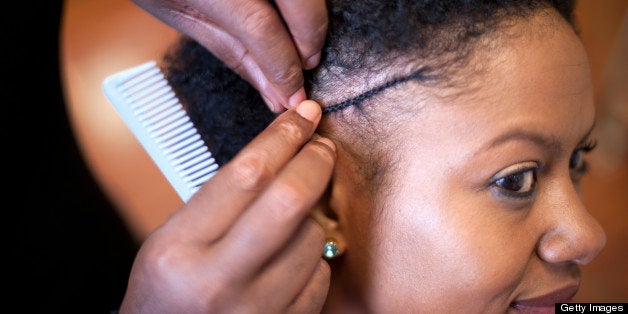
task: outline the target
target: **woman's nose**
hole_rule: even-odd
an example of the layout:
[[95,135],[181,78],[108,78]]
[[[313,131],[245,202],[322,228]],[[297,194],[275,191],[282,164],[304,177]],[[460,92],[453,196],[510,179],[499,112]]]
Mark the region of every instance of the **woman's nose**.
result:
[[553,203],[547,204],[552,208],[547,208],[551,214],[551,225],[541,238],[537,249],[540,258],[550,263],[556,263],[571,262],[582,265],[588,264],[600,253],[606,242],[606,236],[601,226],[597,221],[587,210],[570,179],[551,191]]

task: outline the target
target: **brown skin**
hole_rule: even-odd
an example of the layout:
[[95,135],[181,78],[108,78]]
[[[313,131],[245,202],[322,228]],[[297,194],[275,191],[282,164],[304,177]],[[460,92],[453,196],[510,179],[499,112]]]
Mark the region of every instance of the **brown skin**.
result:
[[309,216],[311,209],[322,194],[329,181],[335,160],[335,146],[330,140],[316,136],[309,141],[321,117],[320,105],[308,100],[281,115],[231,162],[226,165],[162,226],[155,231],[143,244],[134,264],[120,313],[220,313],[227,312],[250,313],[318,313],[322,308],[329,284],[329,266],[320,258],[325,238],[323,228]]
[[[345,256],[332,269],[332,284],[325,311],[331,313],[429,313],[442,312],[495,313],[532,311],[517,302],[547,294],[566,287],[575,287],[564,299],[574,294],[580,280],[578,267],[591,261],[605,245],[605,234],[584,207],[578,187],[579,176],[569,166],[570,159],[587,139],[594,122],[593,93],[586,54],[574,30],[554,11],[538,13],[530,20],[519,20],[506,36],[496,37],[498,50],[478,48],[470,65],[480,67],[482,71],[466,78],[472,88],[448,89],[430,88],[413,83],[391,89],[383,99],[400,99],[394,105],[415,110],[398,118],[394,130],[385,137],[388,153],[387,163],[391,165],[379,186],[361,187],[366,180],[355,167],[361,163],[349,149],[357,149],[345,133],[340,132],[342,120],[326,119],[321,125],[321,132],[337,141],[338,153],[329,208],[338,216],[336,232],[346,248]],[[530,196],[521,198],[511,197],[494,181],[529,168],[538,168],[535,184],[526,186],[520,191],[531,190]],[[553,311],[553,302],[533,308],[540,311]],[[535,182],[532,169],[523,176],[529,183]],[[391,112],[384,109],[372,116],[383,116]],[[349,110],[346,115],[356,114]]]
[[[390,89],[384,100],[398,100],[391,104],[402,110],[389,112],[383,102],[374,122],[396,120],[378,147],[365,143],[361,147],[342,126],[343,120],[326,119],[318,130],[336,142],[323,138],[308,141],[322,117],[318,104],[306,100],[295,110],[288,110],[231,161],[143,244],[134,265],[121,312],[218,313],[222,312],[305,313],[397,313],[434,312],[499,313],[532,310],[516,304],[580,283],[578,267],[591,261],[605,245],[604,231],[585,209],[578,191],[579,175],[569,166],[593,126],[594,110],[588,64],[584,50],[573,30],[554,12],[541,12],[529,20],[516,20],[508,35],[491,38],[499,49],[478,48],[468,64],[483,71],[471,75],[459,72],[470,83],[455,90],[409,84]],[[344,250],[344,255],[333,263],[331,287],[329,267],[320,257],[325,235],[334,236]],[[381,180],[370,180],[368,155],[386,152],[382,165],[388,165]],[[510,192],[498,183],[519,173],[522,187]],[[543,302],[534,310],[553,310],[553,302]],[[319,224],[309,214],[316,203],[315,217],[330,215]],[[568,301],[569,295],[551,301]]]
[[199,42],[260,91],[270,109],[278,113],[292,107],[305,99],[304,80],[302,70],[314,68],[319,62],[328,24],[326,4],[324,0],[276,0],[277,10],[267,0],[195,1],[167,0],[132,0],[140,7],[179,31],[190,36]]

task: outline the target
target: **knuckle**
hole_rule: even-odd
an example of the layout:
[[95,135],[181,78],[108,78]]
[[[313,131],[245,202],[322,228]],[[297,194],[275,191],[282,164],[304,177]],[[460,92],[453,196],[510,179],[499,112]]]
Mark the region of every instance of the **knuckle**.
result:
[[251,191],[258,191],[262,189],[270,179],[272,176],[271,172],[267,165],[263,162],[265,154],[259,152],[256,154],[251,154],[243,155],[238,162],[234,164],[232,180],[233,180],[233,185],[239,187],[244,190]]
[[[163,287],[163,293],[173,299],[180,300],[184,299],[190,307],[199,309],[205,313],[221,309],[227,309],[230,304],[229,300],[233,298],[234,282],[220,271],[207,272],[203,270],[213,266],[205,264],[198,265],[200,251],[183,249],[181,243],[171,242],[166,245],[150,238],[141,249],[139,256],[145,277]],[[162,238],[167,236],[163,234],[159,234]]]
[[281,220],[286,219],[291,219],[294,214],[301,212],[298,209],[302,208],[304,204],[304,193],[305,189],[297,181],[288,182],[284,181],[280,181],[275,184],[274,189],[275,206],[272,207],[274,216]]
[[180,254],[177,249],[174,248],[177,246],[167,245],[151,245],[148,242],[143,251],[143,258],[144,262],[143,265],[147,265],[147,272],[152,276],[156,278],[163,278],[172,273],[172,270],[180,269],[182,260],[179,258]]
[[190,256],[190,252],[185,250],[181,250],[179,245],[157,245],[152,243],[143,248],[141,253],[141,264],[145,273],[146,278],[151,278],[152,281],[159,283],[167,287],[171,287],[178,282],[185,282],[189,283],[185,287],[185,291],[190,292],[197,292],[200,288],[198,282],[193,280],[194,276],[194,268],[193,261],[197,258],[194,256]]
[[269,80],[280,86],[290,86],[295,89],[300,86],[302,86],[304,82],[301,64],[296,62],[292,62],[283,68],[279,67],[278,66],[277,70],[271,72],[270,75]]
[[257,6],[258,7],[251,7],[244,15],[242,22],[243,31],[254,38],[263,38],[272,31],[274,26],[273,23],[275,19],[273,11],[266,8],[261,7]]
[[[246,11],[242,20],[242,32],[246,37],[261,41],[268,41],[270,36],[275,36],[278,34],[285,33],[284,25],[274,10],[263,5],[252,3]],[[304,84],[304,80],[300,60],[292,53],[284,49],[282,50],[276,50],[277,54],[283,56],[274,61],[270,61],[270,64],[278,65],[280,66],[264,67],[265,75],[269,81],[283,88],[293,91],[297,89]],[[286,40],[280,37],[271,39],[282,40]],[[275,47],[281,47],[280,44]]]
[[[178,245],[169,245],[167,246],[162,246],[158,249],[152,249],[148,257],[150,268],[148,275],[154,280],[158,280],[165,287],[177,287],[177,291],[171,291],[170,294],[185,298],[188,296],[195,296],[193,299],[187,298],[191,306],[208,311],[224,308],[229,304],[224,302],[230,297],[233,286],[224,276],[216,275],[210,276],[207,272],[195,271],[196,265],[193,263],[200,258],[192,252],[188,251],[184,251],[177,249]],[[204,276],[203,280],[199,280],[200,276]],[[221,272],[215,272],[217,274]]]
[[305,129],[294,119],[283,119],[277,120],[271,126],[276,132],[278,134],[284,138],[287,143],[303,143],[306,138],[307,134]]
[[313,145],[310,146],[312,150],[319,158],[322,162],[326,163],[329,168],[333,167],[335,163],[336,156],[333,150],[325,144],[321,143],[317,141],[312,141]]
[[267,208],[269,217],[276,225],[291,225],[300,220],[303,219],[306,214],[307,202],[308,196],[306,190],[301,183],[295,180],[291,182],[281,181],[275,183],[271,192],[269,204],[273,204]]

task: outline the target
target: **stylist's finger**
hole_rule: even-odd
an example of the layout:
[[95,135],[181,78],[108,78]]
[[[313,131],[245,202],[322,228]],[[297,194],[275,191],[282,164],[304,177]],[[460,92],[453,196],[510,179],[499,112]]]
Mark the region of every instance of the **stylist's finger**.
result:
[[229,1],[215,0],[185,2],[157,0],[132,0],[137,5],[179,31],[195,39],[255,87],[261,93],[271,110],[281,112],[305,99],[302,69],[314,66],[318,61],[327,26],[327,18],[324,0],[305,0],[281,1],[277,3],[281,13],[267,0],[233,0]]
[[266,187],[280,171],[296,154],[312,135],[321,117],[320,105],[313,101],[308,100],[303,102],[296,107],[280,115],[274,122],[255,138],[230,162],[222,167],[212,179],[205,183],[201,189],[188,201],[188,206],[176,213],[173,219],[184,220],[183,224],[188,226],[188,232],[183,236],[211,242],[224,234],[247,207]]
[[[197,41],[210,50],[231,69],[247,81],[258,90],[269,108],[276,113],[280,113],[307,98],[303,84],[303,75],[299,58],[294,46],[288,47],[284,50],[280,50],[281,55],[263,60],[259,60],[255,54],[251,53],[251,49],[264,49],[262,48],[252,48],[247,46],[238,38],[220,28],[208,25],[204,30]],[[277,41],[292,44],[292,42],[284,38]],[[279,80],[281,82],[273,82],[272,79],[277,77],[284,78]],[[259,51],[259,53],[271,54],[275,52]],[[272,71],[270,73],[264,71]]]
[[[302,223],[283,250],[277,253],[264,266],[249,283],[252,299],[263,300],[271,298],[274,293],[281,292],[283,297],[274,299],[269,305],[276,308],[268,312],[275,313],[287,308],[303,293],[304,287],[308,286],[311,280],[319,280],[323,279],[313,275],[320,270],[319,266],[324,239],[324,232],[320,224],[310,218]],[[267,287],[276,287],[274,292],[269,292]]]
[[314,67],[319,63],[321,55],[321,50],[324,43],[328,25],[328,18],[326,4],[325,0],[276,0],[275,2],[279,8],[281,15],[287,26],[298,51],[302,64],[305,69],[310,69]]
[[321,313],[323,307],[327,298],[330,284],[331,270],[329,264],[321,258],[319,257],[317,267],[311,276],[306,285],[288,308],[287,313]]
[[[265,0],[248,1],[244,0],[231,1],[232,8],[228,10],[232,14],[215,16],[217,23],[224,26],[225,30],[236,38],[245,46],[247,53],[241,60],[242,65],[265,99],[271,108],[275,111],[280,107],[290,107],[305,97],[303,86],[303,64],[289,30],[280,14],[270,2]],[[260,73],[254,73],[255,67],[259,67]]]
[[[220,256],[229,256],[231,264],[236,268],[244,270],[257,264],[261,267],[269,259],[282,249],[293,236],[297,229],[308,216],[312,208],[323,193],[330,179],[335,160],[334,144],[329,139],[320,138],[311,141],[293,158],[243,214],[223,238],[219,246]],[[320,255],[320,249],[321,245],[316,249],[316,253]],[[250,271],[258,271],[254,267]]]

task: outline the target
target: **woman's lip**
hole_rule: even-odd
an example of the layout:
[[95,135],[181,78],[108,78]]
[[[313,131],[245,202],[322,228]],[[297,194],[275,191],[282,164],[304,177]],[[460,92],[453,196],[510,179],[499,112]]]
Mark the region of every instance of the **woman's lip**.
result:
[[572,285],[565,287],[544,295],[527,299],[520,300],[516,300],[510,305],[515,308],[542,307],[546,307],[550,306],[553,307],[555,303],[567,303],[571,301],[571,300],[578,291],[579,285]]

